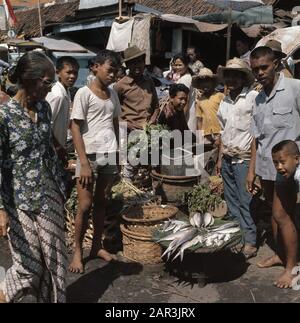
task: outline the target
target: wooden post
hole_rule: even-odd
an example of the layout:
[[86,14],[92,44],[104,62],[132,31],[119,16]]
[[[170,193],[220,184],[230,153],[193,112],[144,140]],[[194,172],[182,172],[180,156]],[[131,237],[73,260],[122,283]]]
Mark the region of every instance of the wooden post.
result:
[[39,19],[40,31],[40,35],[42,38],[43,34],[42,19],[41,15],[40,0],[38,0],[38,13]]
[[229,10],[228,24],[227,37],[227,41],[226,58],[226,63],[229,60],[230,56],[231,39],[232,22],[232,8],[230,5]]
[[119,0],[119,17],[123,16],[122,15],[122,0]]

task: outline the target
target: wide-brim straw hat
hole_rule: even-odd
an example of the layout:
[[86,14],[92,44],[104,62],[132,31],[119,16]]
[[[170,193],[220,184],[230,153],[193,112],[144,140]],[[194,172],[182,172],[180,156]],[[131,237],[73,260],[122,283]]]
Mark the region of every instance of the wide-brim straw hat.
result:
[[201,68],[198,74],[194,76],[193,75],[192,82],[192,86],[195,88],[199,88],[200,86],[200,82],[205,79],[209,79],[215,81],[216,83],[218,78],[217,75],[213,73],[210,69],[203,67],[205,68]]
[[136,46],[134,46],[127,48],[124,52],[124,57],[123,62],[127,62],[129,61],[145,55],[146,55],[146,51],[140,49]]
[[246,80],[246,85],[249,86],[253,84],[255,80],[255,78],[249,65],[245,60],[237,58],[234,58],[230,60],[229,59],[225,67],[223,66],[219,66],[218,69],[217,74],[220,81],[224,83],[224,72],[226,71],[230,71],[234,70],[235,71],[239,71],[245,74]]

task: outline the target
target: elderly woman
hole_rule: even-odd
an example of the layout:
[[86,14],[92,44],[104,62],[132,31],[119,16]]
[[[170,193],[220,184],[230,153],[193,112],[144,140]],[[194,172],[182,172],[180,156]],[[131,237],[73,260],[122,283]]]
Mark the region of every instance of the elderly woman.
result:
[[0,206],[2,217],[7,219],[1,223],[9,223],[9,229],[8,233],[13,263],[12,267],[7,271],[5,280],[0,288],[0,301],[5,302],[16,302],[27,293],[36,296],[37,302],[65,302],[65,280],[67,259],[64,235],[64,221],[63,210],[64,188],[62,177],[62,169],[52,144],[51,125],[51,110],[49,105],[44,99],[51,88],[55,77],[55,71],[52,63],[44,54],[37,52],[27,52],[19,61],[15,69],[10,76],[10,81],[20,87],[14,98],[0,108],[0,165],[2,180],[2,184],[0,188]]

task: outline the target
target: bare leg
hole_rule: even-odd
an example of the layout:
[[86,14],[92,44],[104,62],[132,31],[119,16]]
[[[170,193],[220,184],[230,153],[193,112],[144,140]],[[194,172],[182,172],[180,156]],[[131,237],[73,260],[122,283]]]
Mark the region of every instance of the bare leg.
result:
[[103,259],[108,262],[117,258],[105,250],[102,246],[102,235],[104,228],[105,214],[105,210],[110,193],[113,182],[113,176],[108,175],[104,175],[99,177],[96,184],[96,188],[94,196],[93,209],[93,218],[94,232],[92,246],[90,256],[92,258],[98,257]]
[[[275,243],[276,249],[276,253],[272,256],[262,260],[257,263],[258,268],[268,268],[279,265],[283,265],[283,261],[282,260],[277,253],[278,232],[278,226],[272,215],[271,224],[272,222],[272,228],[273,238]],[[264,193],[266,200],[270,207],[274,206],[273,205],[274,193],[274,182],[272,181],[262,181],[262,185]]]
[[69,271],[73,273],[84,273],[83,256],[82,245],[85,233],[87,229],[89,215],[92,203],[92,198],[93,184],[87,189],[83,189],[80,183],[78,178],[76,184],[78,196],[78,208],[76,217],[75,222],[75,249],[74,253],[73,258],[69,267]]
[[288,187],[286,185],[282,186],[276,186],[274,195],[273,208],[273,216],[278,225],[279,230],[282,237],[283,247],[285,254],[286,262],[284,271],[276,281],[274,285],[280,288],[291,288],[294,277],[292,274],[293,267],[297,266],[297,261],[298,239],[297,232],[294,223],[293,218],[293,214],[295,210],[296,202],[296,193],[293,194],[293,187]]

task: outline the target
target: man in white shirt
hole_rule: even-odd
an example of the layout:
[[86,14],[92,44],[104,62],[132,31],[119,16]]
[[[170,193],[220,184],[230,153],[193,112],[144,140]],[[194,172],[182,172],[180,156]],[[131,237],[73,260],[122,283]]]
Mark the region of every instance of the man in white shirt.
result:
[[226,86],[229,93],[220,104],[217,116],[219,120],[221,128],[221,142],[219,159],[218,164],[218,172],[221,172],[224,184],[224,193],[230,215],[234,219],[239,222],[241,227],[245,234],[245,246],[243,252],[247,259],[256,255],[257,250],[256,245],[256,227],[251,215],[250,205],[252,200],[252,196],[246,189],[246,181],[251,155],[251,145],[253,138],[250,131],[254,100],[258,93],[252,90],[251,86],[254,80],[250,67],[246,62],[237,58],[228,61],[226,67],[221,67],[218,71],[220,78]]
[[76,59],[72,57],[68,56],[63,56],[57,60],[56,67],[56,71],[58,80],[52,88],[46,98],[49,103],[51,107],[52,113],[52,126],[56,149],[57,149],[60,156],[64,155],[66,146],[67,136],[67,132],[69,127],[70,119],[71,99],[69,91],[69,88],[74,86],[78,76],[79,65]]

